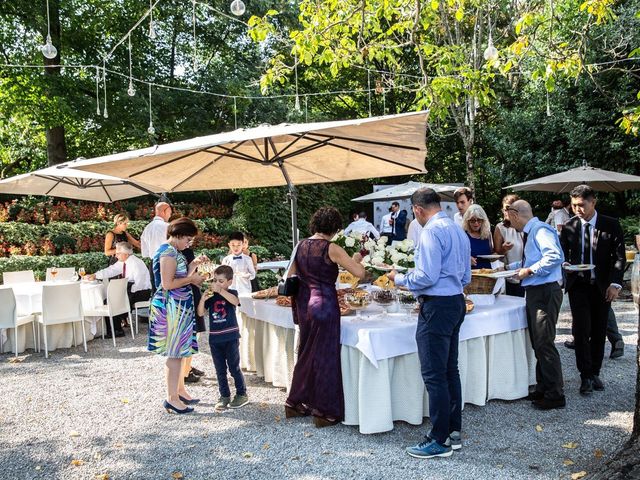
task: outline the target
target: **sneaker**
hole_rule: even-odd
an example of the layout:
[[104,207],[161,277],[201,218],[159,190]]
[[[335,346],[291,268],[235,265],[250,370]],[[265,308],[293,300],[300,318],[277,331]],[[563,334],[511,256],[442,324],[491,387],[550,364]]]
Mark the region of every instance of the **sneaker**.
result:
[[224,410],[228,408],[230,403],[230,397],[220,397],[214,408],[217,410]]
[[[462,448],[462,444],[461,433],[458,431],[452,431],[445,441],[445,446],[449,446],[454,450],[459,450]],[[427,442],[433,441],[431,434],[431,430],[425,437]]]
[[454,450],[458,450],[462,449],[462,444],[461,433],[458,431],[455,431],[451,432],[445,444],[446,446],[450,445],[453,451]]
[[243,406],[249,403],[249,400],[247,395],[240,395],[236,394],[233,399],[229,405],[229,407],[233,409],[242,407]]
[[445,446],[441,445],[436,441],[432,439],[428,439],[412,447],[407,447],[406,451],[410,456],[418,458],[448,457],[452,455],[453,451],[451,446]]

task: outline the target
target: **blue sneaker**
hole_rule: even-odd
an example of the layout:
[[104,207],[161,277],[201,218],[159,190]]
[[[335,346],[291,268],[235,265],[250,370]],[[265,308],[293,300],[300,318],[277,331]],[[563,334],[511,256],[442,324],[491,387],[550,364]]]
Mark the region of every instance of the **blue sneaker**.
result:
[[427,438],[426,440],[412,447],[407,447],[406,451],[410,456],[418,458],[448,457],[452,455],[453,451],[451,446],[443,446],[433,439]]

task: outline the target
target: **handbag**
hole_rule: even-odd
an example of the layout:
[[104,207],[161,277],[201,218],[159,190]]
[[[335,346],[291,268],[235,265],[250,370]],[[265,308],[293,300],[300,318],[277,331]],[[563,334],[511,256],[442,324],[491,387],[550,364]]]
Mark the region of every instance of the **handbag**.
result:
[[300,280],[298,276],[296,275],[289,277],[288,275],[291,265],[295,258],[299,244],[297,244],[294,249],[292,253],[291,257],[283,278],[278,285],[278,295],[292,297],[296,296],[298,292]]

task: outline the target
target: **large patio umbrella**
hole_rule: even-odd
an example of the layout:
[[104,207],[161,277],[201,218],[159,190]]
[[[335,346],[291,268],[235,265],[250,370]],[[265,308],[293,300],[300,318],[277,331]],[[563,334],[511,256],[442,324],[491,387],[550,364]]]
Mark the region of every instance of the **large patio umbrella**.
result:
[[58,166],[53,166],[0,180],[0,193],[10,194],[41,195],[109,203],[119,200],[160,192],[159,188],[111,176]]
[[519,191],[544,191],[558,193],[566,193],[571,191],[575,187],[582,184],[586,184],[590,186],[595,190],[609,192],[618,192],[630,189],[636,189],[640,188],[640,176],[604,170],[586,165],[559,173],[512,185],[504,188]]
[[303,124],[286,124],[237,130],[93,159],[69,163],[69,167],[105,174],[110,174],[161,187],[167,192],[261,187],[288,185],[291,203],[293,238],[297,243],[297,204],[296,185],[333,182],[419,173],[425,173],[427,111],[354,120]]
[[362,196],[353,199],[350,201],[361,202],[373,202],[389,200],[396,200],[409,198],[418,188],[431,188],[437,192],[446,201],[453,201],[453,192],[464,184],[438,184],[410,181],[405,183],[387,188]]

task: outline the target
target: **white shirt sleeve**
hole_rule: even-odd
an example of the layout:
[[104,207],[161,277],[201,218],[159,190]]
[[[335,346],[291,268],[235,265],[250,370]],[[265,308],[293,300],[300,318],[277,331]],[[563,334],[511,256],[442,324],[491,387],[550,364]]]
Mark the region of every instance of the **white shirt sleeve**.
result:
[[101,280],[107,278],[111,278],[122,274],[123,266],[123,262],[117,260],[117,262],[109,266],[104,269],[100,270],[95,273],[96,278]]
[[131,289],[132,292],[143,290],[150,290],[151,288],[150,276],[149,271],[145,263],[140,259],[132,255],[127,260],[126,264],[127,266],[126,277],[129,282],[133,282],[133,285]]

